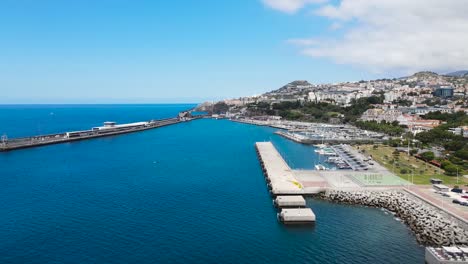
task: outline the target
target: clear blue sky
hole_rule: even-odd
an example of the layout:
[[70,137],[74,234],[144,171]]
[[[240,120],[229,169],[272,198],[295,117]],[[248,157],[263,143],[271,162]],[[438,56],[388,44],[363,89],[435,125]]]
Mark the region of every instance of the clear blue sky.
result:
[[257,94],[276,88],[295,79],[305,79],[315,83],[368,79],[376,76],[367,71],[348,65],[338,65],[327,59],[304,56],[286,40],[308,36],[332,36],[339,33],[330,29],[330,23],[325,18],[308,14],[304,9],[293,15],[267,7],[261,0],[234,0],[230,1],[210,0],[191,1],[183,0],[160,1],[150,0],[72,0],[68,1],[36,0],[3,0],[0,5],[0,103],[73,103],[198,102],[206,100]]

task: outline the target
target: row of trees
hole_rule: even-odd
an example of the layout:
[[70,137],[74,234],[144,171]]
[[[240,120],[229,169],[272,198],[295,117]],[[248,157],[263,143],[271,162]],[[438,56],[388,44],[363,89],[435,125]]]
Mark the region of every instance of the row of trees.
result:
[[429,113],[423,117],[430,119],[442,120],[445,123],[431,130],[419,133],[414,137],[425,145],[430,145],[443,146],[448,153],[445,159],[441,159],[441,168],[445,170],[448,175],[454,175],[464,170],[468,170],[468,140],[461,135],[454,134],[448,129],[468,125],[468,117],[465,112],[445,113],[438,111]]
[[400,126],[397,122],[390,123],[385,121],[380,122],[374,121],[356,121],[355,124],[358,127],[362,129],[380,132],[393,136],[397,136],[401,135],[404,131],[404,128]]
[[378,104],[383,102],[384,98],[382,94],[378,94],[373,96],[365,98],[353,99],[348,107],[343,107],[327,102],[312,102],[290,101],[272,104],[265,102],[261,102],[249,105],[248,108],[251,114],[259,115],[263,114],[270,115],[278,115],[289,120],[297,120],[315,122],[328,122],[332,118],[340,118],[341,121],[346,123],[351,122],[355,122],[364,112],[370,108],[372,104]]
[[435,119],[447,122],[431,130],[423,132],[417,134],[415,138],[425,145],[434,145],[443,146],[446,150],[450,152],[448,160],[453,164],[462,166],[466,169],[468,169],[468,140],[461,135],[457,135],[448,130],[452,128],[468,125],[468,116],[463,112],[450,113],[432,112],[425,115],[425,118],[430,119]]

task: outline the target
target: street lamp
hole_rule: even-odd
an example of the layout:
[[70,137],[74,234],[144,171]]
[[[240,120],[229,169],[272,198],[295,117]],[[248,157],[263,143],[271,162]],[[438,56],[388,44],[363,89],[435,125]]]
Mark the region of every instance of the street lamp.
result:
[[411,180],[412,178],[411,183],[414,184],[414,169],[412,169],[411,178]]

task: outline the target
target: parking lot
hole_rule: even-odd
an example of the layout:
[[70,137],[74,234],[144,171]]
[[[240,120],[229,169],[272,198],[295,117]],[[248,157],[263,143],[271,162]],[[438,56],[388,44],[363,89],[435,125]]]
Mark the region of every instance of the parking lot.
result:
[[[466,195],[468,198],[468,193],[461,194],[452,192],[447,192],[444,196],[441,192],[437,192],[429,185],[422,186],[420,185],[412,185],[405,188],[437,206],[463,219],[468,223],[468,199],[461,197]],[[453,203],[453,199],[458,199],[462,202],[466,202],[467,205],[463,205],[459,203]]]

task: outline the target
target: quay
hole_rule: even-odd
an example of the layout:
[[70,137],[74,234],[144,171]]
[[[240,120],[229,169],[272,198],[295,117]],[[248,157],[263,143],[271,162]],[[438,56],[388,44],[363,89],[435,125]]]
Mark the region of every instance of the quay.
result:
[[112,136],[148,130],[176,124],[187,121],[191,121],[197,119],[205,117],[203,116],[198,116],[192,117],[189,111],[185,112],[181,112],[177,117],[158,120],[152,120],[144,122],[139,122],[127,124],[117,124],[114,122],[105,122],[103,127],[95,127],[89,130],[76,131],[53,134],[32,136],[23,138],[3,139],[0,143],[0,152],[4,152],[9,151],[27,148],[38,147],[48,145],[64,143],[102,137]]
[[262,168],[265,174],[268,184],[270,190],[273,195],[297,195],[304,194],[304,190],[302,185],[297,181],[291,169],[284,160],[276,149],[271,142],[257,142],[256,147]]

